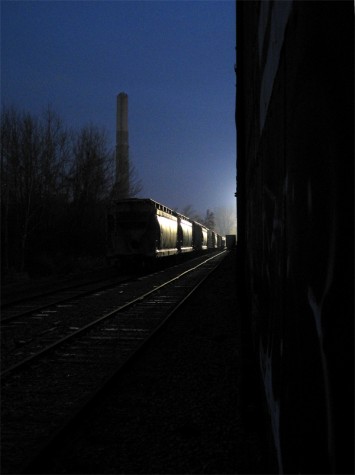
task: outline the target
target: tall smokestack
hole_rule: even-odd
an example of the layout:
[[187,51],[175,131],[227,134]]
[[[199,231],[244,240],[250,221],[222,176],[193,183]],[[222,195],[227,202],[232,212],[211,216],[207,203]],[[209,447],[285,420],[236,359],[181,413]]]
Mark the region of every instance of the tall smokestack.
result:
[[129,198],[129,163],[128,148],[129,150],[128,141],[128,95],[122,91],[117,96],[116,134],[116,184],[118,199]]

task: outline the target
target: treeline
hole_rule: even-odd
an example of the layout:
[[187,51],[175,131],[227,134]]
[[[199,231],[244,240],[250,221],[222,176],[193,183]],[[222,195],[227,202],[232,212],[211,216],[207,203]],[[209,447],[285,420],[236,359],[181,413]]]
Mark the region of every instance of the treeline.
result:
[[182,214],[191,218],[199,222],[209,228],[216,231],[223,236],[230,234],[236,234],[237,231],[236,226],[236,211],[231,207],[218,207],[213,211],[208,208],[204,217],[195,211],[192,205],[188,205],[181,209]]
[[69,129],[54,110],[49,108],[38,118],[27,112],[20,112],[13,108],[3,108],[1,115],[1,243],[2,269],[6,272],[27,272],[31,275],[38,274],[43,275],[54,272],[69,271],[73,261],[79,257],[88,257],[97,258],[104,255],[105,245],[105,211],[112,189],[115,171],[113,150],[109,146],[105,131],[93,125],[86,125],[77,130]]

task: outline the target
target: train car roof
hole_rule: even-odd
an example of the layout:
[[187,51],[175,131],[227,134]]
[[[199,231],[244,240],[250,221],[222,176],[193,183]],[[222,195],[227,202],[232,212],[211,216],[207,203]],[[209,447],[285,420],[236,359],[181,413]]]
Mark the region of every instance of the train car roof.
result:
[[150,204],[155,207],[155,208],[166,212],[173,215],[178,214],[177,212],[166,206],[150,198],[125,198],[127,199],[115,200],[114,202],[115,204],[124,203],[141,203]]
[[218,234],[217,232],[209,228],[203,224],[172,209],[162,204],[151,198],[125,198],[127,199],[115,200],[114,203],[116,204],[120,203],[135,202],[139,202],[150,203],[157,209],[159,209],[173,215],[173,216],[180,217],[191,222],[193,222],[202,227],[206,229],[214,232]]

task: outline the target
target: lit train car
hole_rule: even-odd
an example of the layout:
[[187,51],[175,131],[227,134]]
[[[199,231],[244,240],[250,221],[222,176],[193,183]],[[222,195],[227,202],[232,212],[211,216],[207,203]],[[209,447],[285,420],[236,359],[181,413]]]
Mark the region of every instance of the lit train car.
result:
[[199,223],[195,221],[193,221],[193,249],[196,251],[203,251],[207,250],[208,229],[206,227]]
[[208,230],[208,243],[207,245],[209,250],[214,249],[216,249],[218,244],[217,239],[217,233],[212,230]]
[[225,247],[225,237],[221,236],[222,235],[217,234],[217,248],[220,249],[224,249]]
[[177,245],[178,252],[180,253],[193,252],[193,222],[187,218],[181,215],[177,215],[178,219]]
[[152,260],[157,258],[184,254],[193,252],[211,250],[222,248],[222,239],[218,235],[201,224],[186,217],[151,199],[127,199],[112,203],[108,212],[107,223],[107,259],[112,262],[122,263],[126,261],[137,262],[148,259]]
[[179,249],[192,247],[190,244],[190,227],[186,220],[180,220],[180,224],[178,227],[178,216],[170,209],[150,199],[129,199],[116,202],[111,205],[108,213],[107,252],[107,256],[109,260],[138,260],[144,258],[153,258],[174,255],[178,253]]

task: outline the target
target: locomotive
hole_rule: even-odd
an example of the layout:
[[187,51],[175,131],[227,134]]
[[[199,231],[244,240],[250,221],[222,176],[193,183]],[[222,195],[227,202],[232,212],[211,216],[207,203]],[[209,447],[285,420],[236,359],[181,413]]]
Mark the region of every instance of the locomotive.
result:
[[188,253],[197,253],[205,251],[225,248],[225,239],[214,231],[199,223],[151,199],[144,199],[132,198],[112,202],[108,211],[107,222],[107,257],[109,262],[119,264],[130,262],[138,263],[149,260],[153,261],[158,258],[181,255]]

